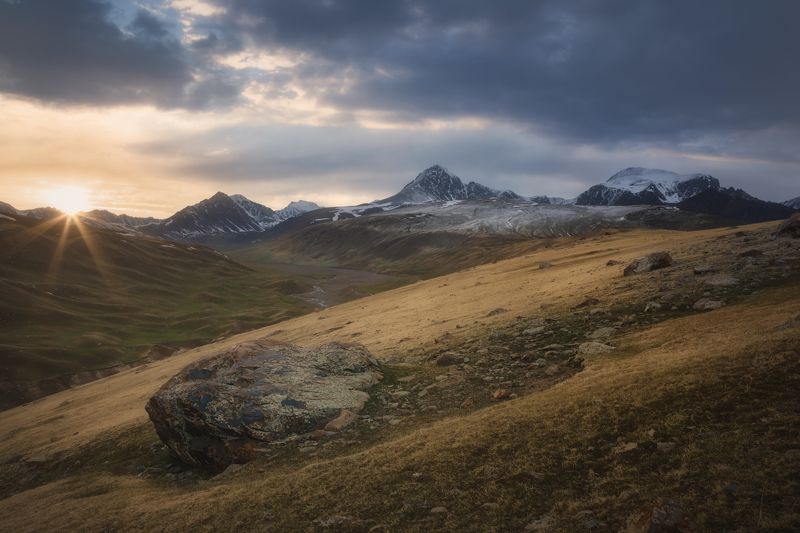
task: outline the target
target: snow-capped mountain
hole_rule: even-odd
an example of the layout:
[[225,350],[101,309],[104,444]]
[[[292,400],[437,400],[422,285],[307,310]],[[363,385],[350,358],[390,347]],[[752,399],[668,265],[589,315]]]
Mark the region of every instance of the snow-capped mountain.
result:
[[270,208],[251,200],[240,194],[230,195],[230,199],[235,203],[263,229],[273,226],[276,222],[276,212]]
[[783,206],[784,205],[791,208],[796,210],[800,210],[800,197],[799,197],[783,202]]
[[676,204],[707,190],[716,190],[720,188],[720,183],[716,178],[705,174],[691,174],[683,175],[664,170],[638,167],[632,167],[623,170],[610,177],[605,183],[593,186],[576,198],[577,205],[599,205]]
[[300,200],[290,202],[286,207],[275,212],[275,217],[279,222],[293,218],[305,213],[319,209],[320,209],[320,206],[313,202]]
[[388,198],[373,203],[379,205],[422,204],[432,202],[443,202],[465,200],[480,200],[500,198],[515,199],[520,197],[512,191],[499,191],[476,182],[463,183],[460,178],[450,173],[443,167],[439,165],[433,165],[419,174],[398,193]]
[[211,197],[181,210],[170,217],[156,224],[152,224],[141,228],[145,232],[177,240],[190,240],[210,236],[214,236],[262,232],[288,219],[308,211],[319,208],[315,203],[302,201],[292,202],[285,208],[277,211],[237,194],[229,196],[220,191]]

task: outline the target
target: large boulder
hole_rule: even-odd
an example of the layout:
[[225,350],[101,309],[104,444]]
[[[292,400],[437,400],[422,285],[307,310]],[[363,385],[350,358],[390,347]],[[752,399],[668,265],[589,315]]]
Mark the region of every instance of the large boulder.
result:
[[776,236],[781,237],[800,238],[800,213],[796,213],[782,223],[778,228],[775,233]]
[[367,390],[382,378],[377,361],[363,346],[333,344],[312,348],[258,341],[239,344],[232,349],[188,366],[162,386],[145,407],[161,440],[184,462],[219,472],[230,464],[247,462],[267,443],[278,442],[292,436],[321,429],[344,412],[358,413],[369,398]]
[[647,272],[668,267],[673,264],[672,258],[668,252],[656,252],[635,260],[624,269],[624,276]]

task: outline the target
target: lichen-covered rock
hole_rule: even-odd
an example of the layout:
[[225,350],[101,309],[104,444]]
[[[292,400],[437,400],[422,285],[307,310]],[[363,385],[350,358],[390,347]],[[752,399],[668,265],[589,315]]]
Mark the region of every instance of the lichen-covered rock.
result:
[[641,258],[636,259],[625,268],[623,272],[624,276],[647,272],[671,266],[673,262],[672,258],[668,252],[655,252]]
[[793,215],[779,226],[775,233],[776,236],[781,237],[800,238],[800,212]]
[[344,411],[359,413],[369,396],[366,390],[382,378],[377,362],[363,346],[330,344],[317,348],[310,348],[260,341],[239,344],[232,349],[188,366],[162,386],[148,402],[146,409],[161,440],[184,462],[219,472],[232,463],[243,463],[253,458],[259,446],[323,428]]

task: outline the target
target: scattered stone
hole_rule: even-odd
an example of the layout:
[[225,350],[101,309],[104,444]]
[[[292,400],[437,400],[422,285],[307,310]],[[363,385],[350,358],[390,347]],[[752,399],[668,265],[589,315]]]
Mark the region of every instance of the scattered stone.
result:
[[675,501],[668,500],[666,501],[658,501],[654,504],[648,505],[630,517],[627,522],[626,533],[681,533],[690,531],[691,527],[685,517],[682,509]]
[[606,266],[614,266],[623,264],[624,262],[619,260],[611,259],[607,261]]
[[578,348],[578,354],[584,356],[600,355],[605,354],[612,352],[615,348],[612,346],[599,342],[592,341],[580,344]]
[[707,298],[702,298],[693,304],[693,309],[699,311],[708,311],[717,309],[721,308],[725,304],[721,301],[714,300]]
[[442,506],[439,506],[431,508],[430,513],[433,514],[445,514],[449,511],[446,507]]
[[705,275],[717,272],[716,267],[709,265],[702,265],[694,267],[693,271],[695,275]]
[[533,335],[537,335],[545,331],[547,329],[543,326],[537,326],[539,327],[534,327],[525,329],[522,333],[525,335],[531,336]]
[[658,302],[655,301],[651,301],[646,304],[644,311],[646,313],[652,312],[656,312],[662,309],[662,304]]
[[449,366],[457,364],[460,362],[460,358],[459,358],[454,355],[449,353],[445,353],[437,357],[435,362],[437,366]]
[[492,396],[493,400],[499,401],[500,400],[508,399],[510,396],[510,392],[506,389],[499,389],[495,390]]
[[579,309],[588,307],[596,305],[601,302],[597,299],[592,297],[589,297],[584,300],[580,303],[572,307],[572,309]]
[[676,442],[658,442],[657,445],[658,450],[664,452],[670,452],[674,450],[676,446]]
[[245,463],[258,453],[255,449],[263,443],[279,441],[318,429],[345,411],[353,413],[360,411],[369,397],[367,390],[380,380],[378,363],[364,347],[353,345],[330,344],[317,348],[307,348],[264,341],[256,341],[239,344],[210,358],[190,364],[161,387],[145,406],[160,438],[183,462],[220,472],[232,463]]
[[487,313],[486,317],[491,317],[506,313],[508,312],[508,309],[502,308],[497,308]]
[[800,213],[794,214],[780,225],[777,229],[775,233],[777,237],[800,238]]
[[623,274],[626,276],[647,272],[668,267],[673,264],[673,260],[668,252],[655,252],[644,257],[636,259],[625,268]]
[[749,249],[738,254],[738,257],[743,258],[751,258],[760,257],[764,255],[764,251],[757,249]]
[[615,447],[614,452],[616,454],[623,454],[631,452],[638,449],[639,445],[635,442],[626,442],[622,443]]
[[549,268],[553,266],[553,264],[549,262],[540,262],[538,266],[539,269],[544,269]]
[[318,529],[328,529],[337,531],[350,530],[365,525],[364,521],[351,516],[341,515],[336,515],[326,518],[318,518],[311,523]]
[[525,526],[525,531],[552,531],[552,521],[551,516],[547,515],[532,521]]
[[609,337],[615,334],[617,330],[613,327],[602,327],[597,329],[588,335],[589,338],[597,340],[600,339],[604,339]]
[[725,287],[738,285],[739,281],[735,278],[731,276],[725,275],[717,275],[706,280],[705,283],[709,285],[720,287]]
[[41,464],[45,463],[49,461],[49,458],[45,455],[35,455],[29,457],[25,459],[25,462],[31,464]]

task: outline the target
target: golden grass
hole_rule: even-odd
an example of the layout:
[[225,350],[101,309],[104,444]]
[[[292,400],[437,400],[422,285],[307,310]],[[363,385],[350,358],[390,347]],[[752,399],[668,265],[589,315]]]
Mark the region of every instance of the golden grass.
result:
[[[125,475],[85,473],[22,492],[0,502],[0,528],[11,531],[63,529],[183,530],[187,529],[306,530],[315,519],[344,514],[355,531],[383,523],[393,529],[518,530],[533,520],[548,516],[555,530],[580,530],[592,519],[601,530],[617,530],[631,512],[657,497],[677,498],[700,529],[751,530],[770,527],[790,529],[800,523],[798,504],[798,373],[800,369],[800,329],[778,327],[800,313],[800,286],[790,285],[746,297],[741,303],[703,314],[670,320],[615,340],[620,347],[615,354],[591,358],[583,372],[549,389],[460,416],[396,430],[379,443],[325,459],[303,457],[273,465],[254,462],[229,479],[186,487]],[[624,298],[629,289],[618,268],[604,266],[609,258],[626,260],[657,249],[670,249],[678,261],[700,253],[702,243],[727,232],[718,230],[693,233],[633,232],[589,240],[423,282],[270,327],[49,397],[0,415],[2,455],[64,452],[144,423],[143,404],[152,391],[187,362],[244,339],[271,334],[278,339],[304,343],[350,340],[362,341],[381,358],[402,359],[402,355],[443,336],[492,327],[517,314],[558,313],[590,295],[605,301]],[[630,454],[616,453],[621,443],[675,442],[674,452],[644,450]],[[500,306],[512,312],[486,319],[487,312]],[[552,261],[555,267],[538,270],[539,261]],[[445,506],[449,512],[431,515],[434,506]],[[554,309],[540,310],[542,302],[555,302]]]
[[[605,267],[608,258],[628,260],[653,250],[670,249],[681,260],[697,254],[697,244],[733,231],[723,229],[691,233],[668,231],[634,231],[567,243],[534,254],[481,266],[367,297],[181,353],[166,359],[46,397],[32,403],[0,413],[0,459],[22,453],[33,455],[63,451],[91,441],[102,433],[127,428],[147,420],[143,405],[160,385],[189,363],[243,341],[265,337],[305,345],[315,345],[333,341],[359,342],[368,347],[379,359],[402,361],[446,334],[455,337],[469,335],[502,323],[517,314],[551,314],[567,309],[589,295],[603,299],[619,299],[618,287],[622,284],[621,267]],[[489,319],[485,316],[492,310],[502,307],[510,312]],[[546,269],[537,268],[544,260],[555,265]],[[553,307],[545,311],[539,308],[543,302]]]

